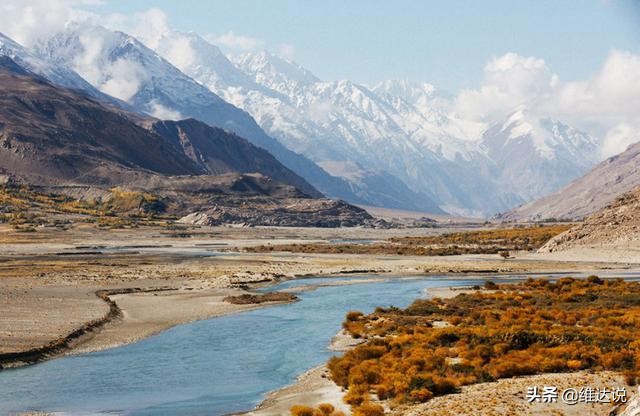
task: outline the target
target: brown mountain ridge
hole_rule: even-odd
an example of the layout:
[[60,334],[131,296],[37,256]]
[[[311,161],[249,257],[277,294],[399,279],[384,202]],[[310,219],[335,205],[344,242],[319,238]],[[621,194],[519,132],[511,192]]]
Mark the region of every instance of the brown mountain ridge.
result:
[[[38,76],[30,73],[8,58],[0,58],[0,173],[11,177],[13,181],[35,185],[81,198],[105,197],[111,187],[123,187],[152,193],[164,199],[166,208],[176,216],[213,209],[226,210],[234,214],[224,216],[219,223],[226,221],[254,225],[363,225],[372,218],[365,211],[342,202],[320,199],[322,194],[300,177],[284,166],[268,152],[235,135],[193,119],[178,121],[160,121],[109,106],[76,91],[54,86]],[[296,218],[299,212],[314,212],[318,215],[307,215],[308,222]]]

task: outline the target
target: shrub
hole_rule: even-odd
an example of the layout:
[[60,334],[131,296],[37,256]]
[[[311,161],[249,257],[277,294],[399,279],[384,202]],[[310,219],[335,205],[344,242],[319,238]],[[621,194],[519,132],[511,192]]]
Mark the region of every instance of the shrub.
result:
[[486,281],[484,284],[484,288],[488,290],[496,290],[498,289],[498,285],[492,281]]
[[290,408],[290,410],[291,416],[315,416],[315,411],[312,407],[306,406],[296,405]]
[[323,415],[327,415],[328,416],[333,414],[335,410],[335,407],[332,405],[327,403],[323,403],[318,406],[318,410],[320,410],[321,411]]
[[[370,404],[372,390],[381,399],[398,403],[427,401],[436,396],[454,393],[462,386],[509,377],[550,372],[605,369],[622,372],[628,385],[638,384],[640,373],[640,336],[637,331],[640,321],[640,282],[593,278],[586,279],[562,278],[554,282],[530,279],[520,283],[500,285],[487,281],[484,287],[492,291],[476,291],[447,299],[419,299],[404,310],[393,308],[379,308],[371,315],[358,317],[357,321],[346,321],[347,327],[358,331],[367,341],[339,357],[332,358],[328,365],[333,381],[348,390],[345,401],[352,406],[355,416]],[[450,326],[433,326],[433,321],[447,321]]]
[[384,416],[384,408],[377,404],[367,402],[357,407],[353,413],[353,416]]
[[358,311],[351,311],[347,313],[346,318],[347,321],[356,321],[363,317],[363,313]]

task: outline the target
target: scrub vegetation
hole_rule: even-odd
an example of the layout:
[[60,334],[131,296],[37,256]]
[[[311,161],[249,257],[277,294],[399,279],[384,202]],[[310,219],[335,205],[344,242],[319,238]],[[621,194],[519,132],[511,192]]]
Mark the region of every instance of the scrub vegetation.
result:
[[501,254],[505,259],[509,258],[509,251],[527,251],[536,250],[544,245],[547,241],[571,227],[565,224],[555,224],[548,226],[535,226],[449,233],[437,236],[413,237],[399,237],[391,238],[383,242],[378,242],[367,244],[327,244],[323,243],[264,245],[246,248],[247,252],[271,252],[322,253],[333,254],[377,254],[428,256],[458,255],[467,254]]
[[35,232],[37,226],[47,226],[65,229],[72,221],[77,222],[94,223],[97,227],[116,228],[132,227],[150,222],[157,226],[156,220],[169,218],[162,215],[164,208],[162,201],[155,196],[145,192],[132,191],[114,187],[103,199],[77,199],[70,196],[52,193],[34,187],[19,185],[5,185],[0,187],[0,223],[10,223],[16,230],[26,232]]
[[328,365],[333,380],[348,391],[344,398],[357,414],[377,400],[386,400],[390,406],[428,401],[433,397],[457,392],[462,386],[517,376],[585,370],[611,370],[623,373],[629,386],[637,384],[640,377],[640,338],[637,329],[640,325],[640,283],[617,280],[605,280],[592,276],[586,279],[562,278],[554,282],[542,279],[532,279],[516,284],[490,284],[450,299],[418,299],[406,309],[379,308],[371,315],[349,312],[343,326],[353,336],[367,341],[339,357],[332,358]]

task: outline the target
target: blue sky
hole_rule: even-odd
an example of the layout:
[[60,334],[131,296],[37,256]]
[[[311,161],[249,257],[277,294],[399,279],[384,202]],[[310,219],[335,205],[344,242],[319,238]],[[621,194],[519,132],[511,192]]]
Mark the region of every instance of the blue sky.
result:
[[275,51],[284,43],[294,47],[294,59],[324,80],[347,79],[371,84],[381,80],[402,78],[429,82],[449,91],[477,87],[482,81],[484,65],[492,58],[510,52],[541,58],[564,80],[585,78],[596,72],[612,49],[627,50],[636,53],[640,51],[640,2],[633,0],[535,0],[527,1],[509,0],[409,1],[354,0],[346,1],[259,0],[209,1],[185,0],[112,0],[96,6],[85,6],[90,10],[100,13],[120,13],[128,15],[154,7],[162,10],[168,15],[170,25],[179,30],[218,35],[230,32],[262,41],[266,47]]

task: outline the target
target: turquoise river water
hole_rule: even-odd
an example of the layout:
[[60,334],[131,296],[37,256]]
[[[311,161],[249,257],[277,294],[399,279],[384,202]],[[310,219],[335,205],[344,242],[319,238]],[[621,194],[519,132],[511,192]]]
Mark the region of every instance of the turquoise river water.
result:
[[477,284],[485,280],[460,280],[443,277],[403,278],[378,278],[374,282],[342,285],[321,286],[339,280],[364,279],[360,278],[317,278],[287,281],[267,289],[275,290],[317,287],[299,293],[300,302],[262,308],[246,312],[180,325],[140,342],[99,352],[63,357],[28,367],[0,371],[0,415],[9,414],[18,411],[44,411],[75,415],[222,415],[251,409],[262,401],[266,393],[292,383],[299,374],[328,360],[334,353],[327,348],[330,341],[340,328],[346,312],[352,310],[370,312],[377,306],[406,306],[414,299],[425,296],[425,289],[436,287]]

